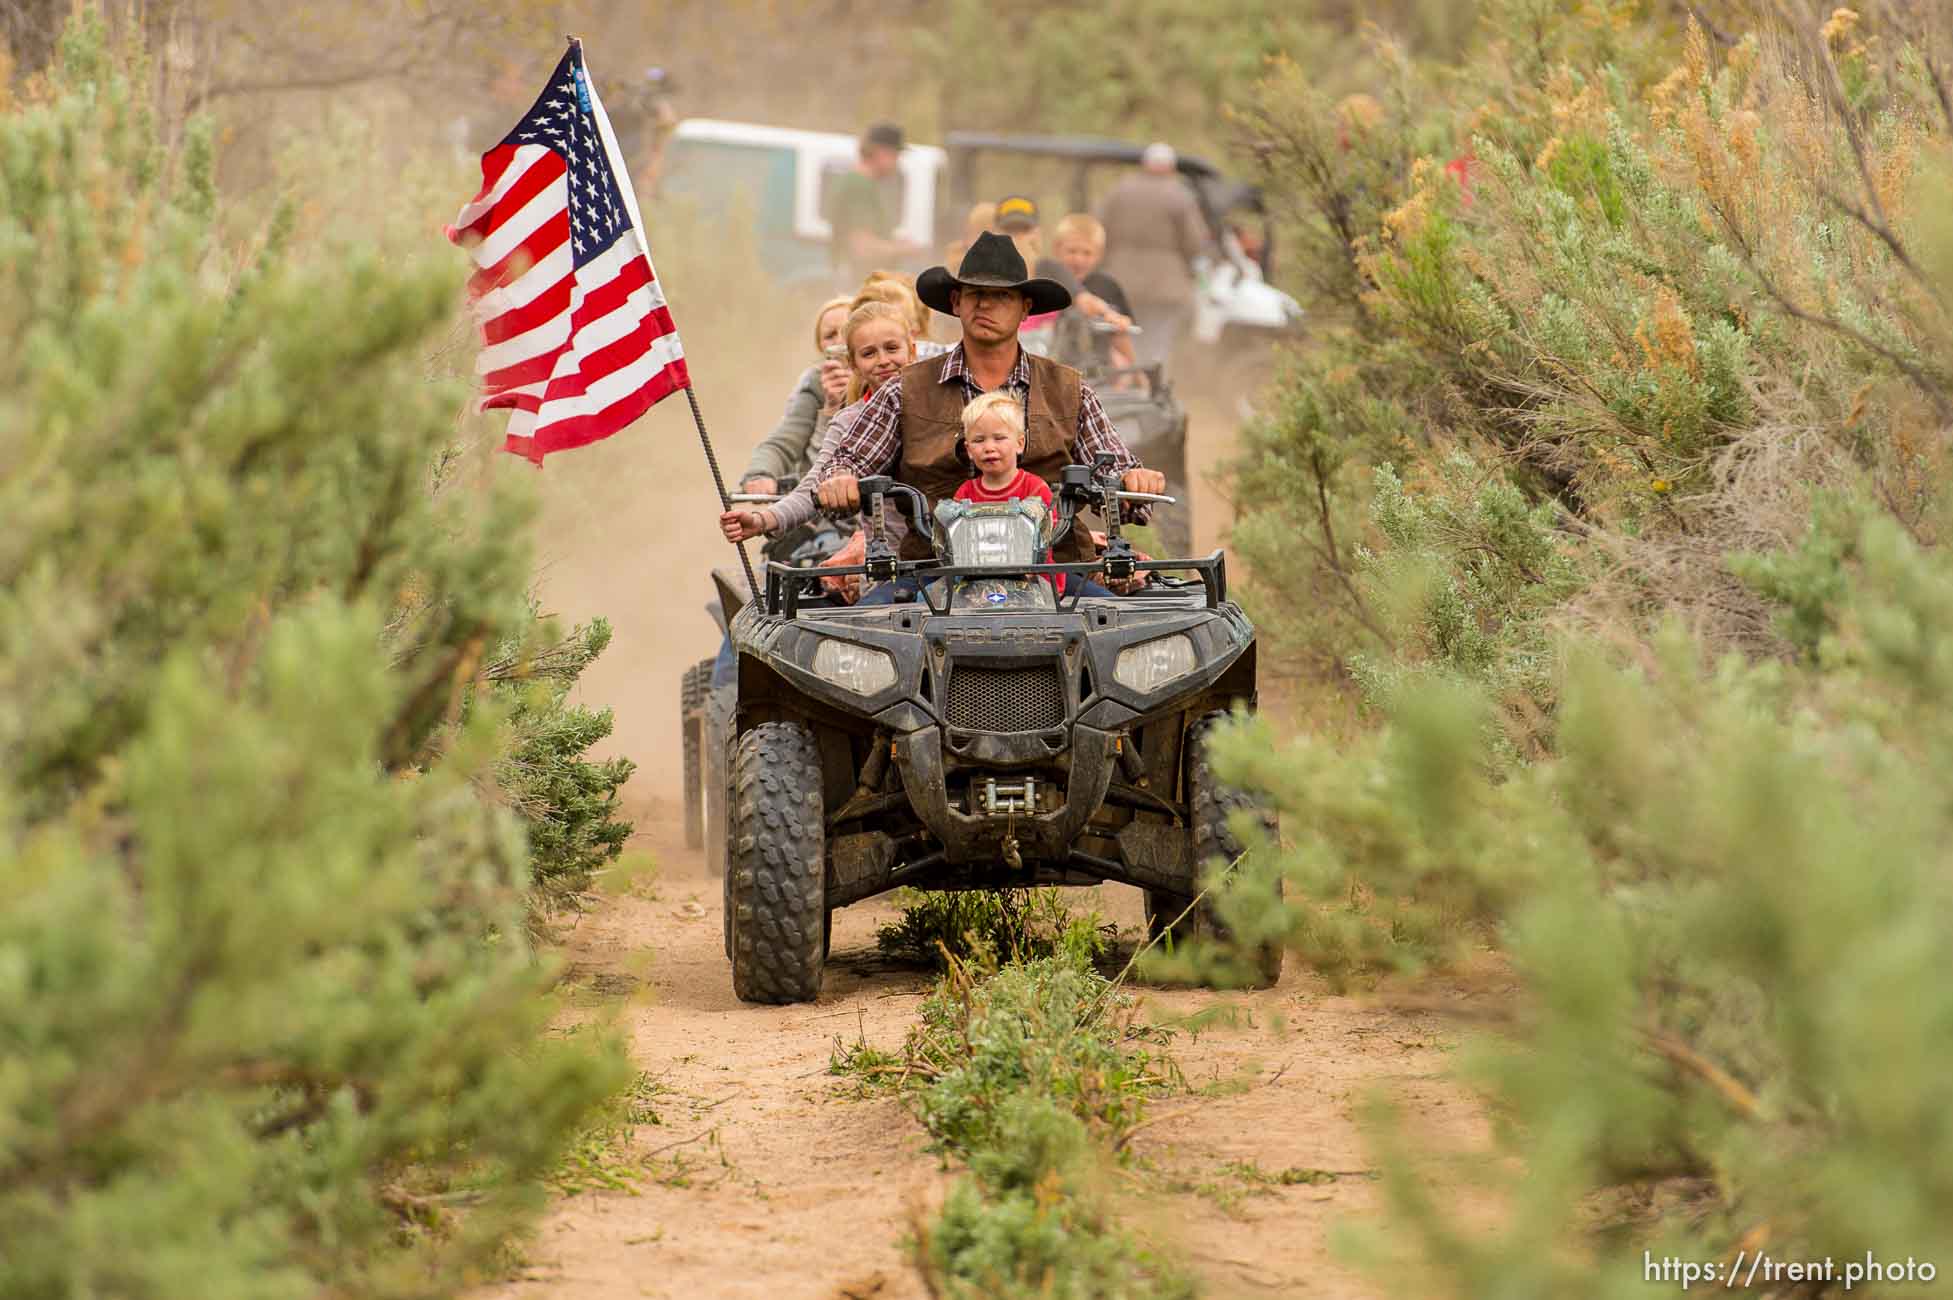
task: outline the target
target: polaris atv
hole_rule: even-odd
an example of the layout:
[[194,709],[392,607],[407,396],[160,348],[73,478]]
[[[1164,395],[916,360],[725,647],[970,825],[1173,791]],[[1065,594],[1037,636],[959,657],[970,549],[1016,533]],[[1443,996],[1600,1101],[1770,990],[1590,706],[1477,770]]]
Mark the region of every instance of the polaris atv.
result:
[[[1216,781],[1206,755],[1210,730],[1235,707],[1255,704],[1255,630],[1227,595],[1224,559],[1141,561],[1119,530],[1121,500],[1171,500],[1121,492],[1107,456],[1064,469],[1054,519],[1035,501],[979,506],[945,500],[931,518],[919,492],[881,477],[859,484],[870,525],[865,564],[822,571],[919,582],[918,603],[846,607],[820,596],[817,576],[783,563],[768,564],[765,596],[731,621],[738,682],[726,784],[725,940],[736,994],[747,1002],[788,1003],[817,997],[835,909],[900,886],[944,890],[1123,882],[1143,888],[1150,932],[1214,933],[1217,917],[1198,885],[1206,865],[1240,855],[1226,817],[1243,799]],[[883,532],[889,500],[907,500],[911,519],[933,524],[934,561],[899,561]],[[1088,507],[1105,517],[1108,541],[1096,563],[1039,563]],[[1083,579],[1144,586],[1123,598],[1081,597]],[[1279,977],[1280,952],[1258,954],[1261,979]]]
[[[720,660],[709,656],[683,671],[680,690],[683,822],[686,847],[705,849],[708,868],[715,873],[723,871],[725,840],[725,759],[734,695],[731,667],[714,677]],[[826,515],[818,515],[808,523],[767,540],[761,552],[765,562],[802,570],[819,566],[845,546],[849,534]],[[712,573],[716,597],[706,607],[724,634],[747,598],[734,573],[716,568]],[[731,499],[744,505],[779,501],[779,495],[737,494]],[[790,478],[780,484],[781,495],[792,490],[796,481]]]

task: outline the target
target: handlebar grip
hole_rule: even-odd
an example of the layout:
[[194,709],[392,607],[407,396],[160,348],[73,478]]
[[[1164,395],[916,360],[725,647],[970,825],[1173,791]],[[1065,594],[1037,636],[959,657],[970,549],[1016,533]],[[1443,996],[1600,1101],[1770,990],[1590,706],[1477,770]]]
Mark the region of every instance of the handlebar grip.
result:
[[729,494],[729,501],[735,504],[771,504],[776,503],[784,499],[784,494],[740,493]]
[[1118,500],[1168,504],[1177,504],[1177,499],[1169,495],[1119,490],[1114,494]]

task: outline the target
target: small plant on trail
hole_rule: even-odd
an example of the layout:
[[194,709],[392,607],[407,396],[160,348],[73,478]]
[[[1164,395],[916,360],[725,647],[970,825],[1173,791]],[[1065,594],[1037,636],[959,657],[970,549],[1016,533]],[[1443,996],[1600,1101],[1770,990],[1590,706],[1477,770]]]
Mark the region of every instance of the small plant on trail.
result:
[[1132,1023],[1132,1000],[1092,969],[1083,951],[998,968],[993,961],[951,961],[897,1059],[861,1043],[836,1052],[833,1069],[861,1078],[865,1088],[901,1087],[942,1152],[964,1160],[969,1172],[952,1190],[939,1217],[917,1227],[916,1260],[934,1294],[959,1297],[1179,1297],[1193,1294],[1187,1281],[1119,1229],[1112,1216],[1107,1174],[1122,1140],[1138,1125],[1146,1100],[1183,1085],[1176,1066],[1155,1048],[1162,1036]]
[[1089,965],[1109,947],[1109,927],[1095,911],[1080,917],[1072,914],[1058,888],[985,891],[922,892],[906,907],[898,921],[882,925],[877,934],[877,947],[885,957],[942,969],[948,960],[994,964],[999,961],[1025,962],[1063,955]]
[[671,1091],[648,1073],[640,1071],[630,1085],[610,1097],[567,1149],[548,1178],[552,1186],[565,1196],[596,1190],[635,1192],[644,1172],[645,1159],[630,1150],[639,1128],[664,1125],[656,1103]]
[[984,979],[979,968],[956,963],[921,1007],[921,1023],[911,1034],[905,1054],[918,1076],[928,1081],[914,1099],[922,1122],[945,1150],[972,1160],[978,1151],[1012,1145],[1012,1136],[1002,1132],[1001,1102],[1014,1093],[1047,1099],[1076,1117],[1107,1143],[1116,1143],[1140,1117],[1146,1098],[1177,1086],[1179,1079],[1168,1058],[1156,1058],[1143,1044],[1147,1034],[1131,1024],[1131,999],[1079,960],[1059,957],[1002,967]]

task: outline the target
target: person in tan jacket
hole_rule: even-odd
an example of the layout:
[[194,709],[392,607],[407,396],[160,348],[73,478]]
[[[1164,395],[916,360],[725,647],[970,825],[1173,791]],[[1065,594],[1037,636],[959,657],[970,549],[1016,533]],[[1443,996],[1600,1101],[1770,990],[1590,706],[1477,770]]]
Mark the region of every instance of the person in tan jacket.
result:
[[1134,340],[1139,365],[1168,362],[1175,344],[1191,322],[1196,288],[1194,262],[1207,248],[1209,237],[1205,221],[1192,190],[1177,172],[1178,157],[1170,145],[1154,142],[1143,151],[1140,171],[1122,181],[1099,202],[1096,215],[1105,230],[1106,246],[1103,269],[1125,287],[1140,332]]

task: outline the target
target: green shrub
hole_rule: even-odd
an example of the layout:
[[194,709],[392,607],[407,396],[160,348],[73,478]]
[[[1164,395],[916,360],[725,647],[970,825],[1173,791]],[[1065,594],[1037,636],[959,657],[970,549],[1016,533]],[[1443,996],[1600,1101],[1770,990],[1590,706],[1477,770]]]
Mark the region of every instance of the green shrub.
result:
[[580,675],[608,646],[612,631],[604,619],[572,628],[553,645],[534,645],[546,627],[527,626],[504,642],[481,675],[490,699],[503,705],[510,737],[496,770],[497,783],[509,806],[521,816],[526,827],[532,882],[544,904],[583,892],[597,869],[618,857],[631,832],[630,824],[617,819],[618,791],[635,768],[625,757],[593,762],[583,757],[587,750],[612,732],[612,710],[591,710],[567,700]]
[[967,969],[956,966],[922,1005],[921,1023],[911,1037],[906,1054],[932,1082],[917,1097],[918,1112],[927,1128],[945,1149],[969,1158],[974,1151],[1002,1145],[996,1106],[1000,1098],[1019,1091],[1049,1099],[1114,1139],[1138,1120],[1145,1092],[1163,1085],[1156,1060],[1127,1046],[1127,1025],[1119,1018],[1126,1004],[1110,983],[1075,958],[1055,957],[1005,966],[974,985]]
[[[1767,1228],[1771,1252],[1783,1258],[1945,1258],[1953,1222],[1953,1096],[1944,1053],[1953,1000],[1935,974],[1953,934],[1953,804],[1943,793],[1953,702],[1953,564],[1912,544],[1891,520],[1874,520],[1853,544],[1861,559],[1828,671],[1811,678],[1729,659],[1704,674],[1698,645],[1671,631],[1650,671],[1615,669],[1589,649],[1570,658],[1562,697],[1561,754],[1495,785],[1466,700],[1445,714],[1422,694],[1377,743],[1349,757],[1267,760],[1260,744],[1235,742],[1232,772],[1270,785],[1304,836],[1289,869],[1303,878],[1339,869],[1430,904],[1463,892],[1473,913],[1493,918],[1521,992],[1501,1035],[1478,1044],[1467,1070],[1495,1098],[1499,1155],[1476,1175],[1506,1193],[1513,1211],[1498,1232],[1465,1231],[1398,1158],[1395,1199],[1454,1294],[1637,1294],[1643,1250],[1701,1260],[1727,1257]],[[1357,785],[1377,791],[1374,802],[1308,823]],[[1340,766],[1348,772],[1327,792],[1320,777]]]
[[353,245],[302,258],[279,244],[278,225],[237,246],[221,237],[206,133],[172,156],[159,145],[140,66],[110,53],[96,19],[71,25],[49,91],[0,116],[0,569],[0,1076],[0,1294],[170,1296],[446,1295],[485,1266],[540,1199],[538,1182],[590,1107],[628,1075],[614,1052],[546,1036],[552,968],[530,946],[524,926],[531,876],[521,824],[486,793],[507,761],[507,702],[462,706],[488,647],[526,634],[526,506],[503,490],[461,490],[450,446],[462,390],[427,378],[425,357],[450,320],[459,271]]
[[955,963],[925,1005],[905,1048],[904,1077],[914,1081],[911,1103],[942,1150],[964,1159],[970,1172],[953,1187],[940,1216],[922,1229],[917,1260],[936,1293],[955,1296],[1176,1297],[1193,1295],[1191,1285],[1156,1252],[1146,1250],[1116,1226],[1104,1174],[1108,1160],[1140,1118],[1146,1098],[1178,1082],[1170,1062],[1139,1045],[1149,1036],[1130,1022],[1129,1000],[1077,958],[1056,957],[998,968],[984,978]]
[[[1290,900],[1265,926],[1339,979],[1383,967],[1409,972],[1493,945],[1516,990],[1473,1005],[1493,1025],[1463,1064],[1490,1100],[1495,1149],[1434,1181],[1422,1134],[1383,1128],[1394,1219],[1430,1267],[1420,1295],[1642,1295],[1644,1252],[1723,1262],[1759,1246],[1780,1259],[1944,1259],[1952,1213],[1946,999],[1931,964],[1947,948],[1953,805],[1940,791],[1953,727],[1953,569],[1946,560],[1946,430],[1953,421],[1953,221],[1948,220],[1947,14],[1904,6],[1725,6],[1716,30],[1653,21],[1643,5],[1488,2],[1482,40],[1452,67],[1379,62],[1412,90],[1372,104],[1369,128],[1337,135],[1334,109],[1274,68],[1247,120],[1277,142],[1263,178],[1313,232],[1318,281],[1338,307],[1244,440],[1238,541],[1261,578],[1321,597],[1268,628],[1335,688],[1362,694],[1373,732],[1274,746],[1261,728],[1228,741],[1222,774],[1271,795],[1282,816],[1283,852],[1247,863],[1241,896],[1274,913],[1277,873]],[[1493,1228],[1454,1210],[1458,1186],[1491,1190]],[[1374,223],[1336,235],[1358,176]]]

